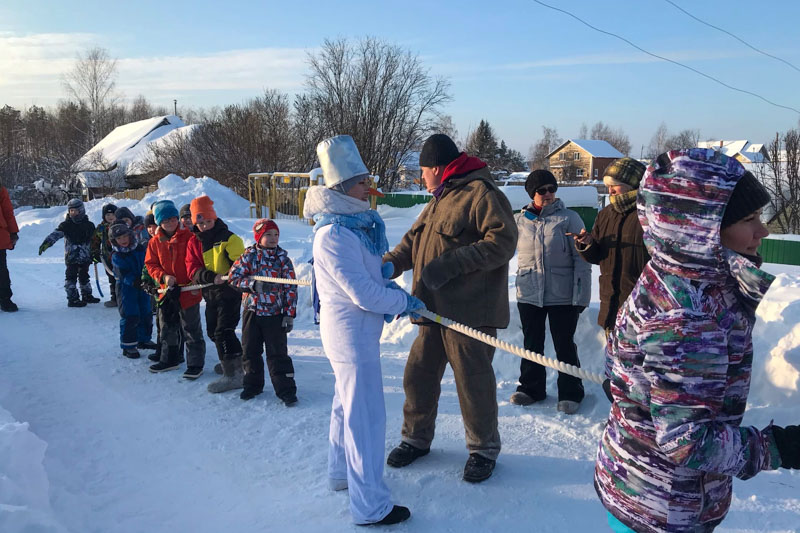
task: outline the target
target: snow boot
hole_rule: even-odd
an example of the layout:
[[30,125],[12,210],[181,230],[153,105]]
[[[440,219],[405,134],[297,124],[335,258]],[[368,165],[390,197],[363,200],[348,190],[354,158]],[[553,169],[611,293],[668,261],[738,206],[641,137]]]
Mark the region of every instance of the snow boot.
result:
[[405,467],[413,462],[418,458],[427,455],[431,450],[418,448],[406,442],[402,442],[391,451],[387,459],[387,465],[397,468]]
[[214,367],[214,372],[219,375],[223,375],[223,368],[221,363],[217,363]]
[[122,355],[128,358],[133,359],[138,359],[140,356],[140,354],[136,348],[124,348],[123,351]]
[[557,411],[562,412],[568,415],[571,415],[577,412],[580,406],[580,402],[570,401],[568,400],[558,401],[557,407]]
[[396,505],[394,505],[391,511],[382,519],[376,522],[365,524],[358,524],[361,525],[367,526],[382,525],[393,525],[407,520],[411,515],[410,511],[407,507]]
[[0,299],[0,309],[4,312],[14,312],[18,311],[18,307],[10,298],[6,298]]
[[471,453],[464,468],[463,479],[465,481],[473,483],[479,483],[491,477],[496,461],[484,457],[477,453]]
[[521,391],[518,391],[511,395],[511,397],[507,400],[516,405],[530,405],[537,402],[544,400],[544,397],[540,400],[537,399],[528,394]]
[[158,346],[157,344],[151,341],[141,341],[143,342],[138,342],[137,347],[138,349],[145,350],[156,350]]
[[194,380],[200,377],[203,373],[203,367],[193,366],[188,366],[186,370],[183,374],[182,377],[190,380]]
[[73,307],[77,308],[81,307],[85,307],[87,304],[86,302],[78,299],[69,299],[67,303],[68,307]]
[[258,390],[250,389],[245,388],[240,394],[240,399],[245,400],[249,400],[262,393],[263,389],[262,390]]
[[219,393],[231,390],[243,388],[243,378],[241,357],[220,362],[224,372],[223,376],[217,380],[209,384],[207,388],[208,392],[213,393]]
[[147,356],[150,361],[156,362],[160,361],[160,352],[159,354],[157,350],[156,352],[153,353]]
[[282,401],[286,407],[291,407],[295,405],[298,401],[298,400],[295,394],[289,394],[280,399],[282,400]]
[[90,293],[83,295],[82,299],[85,303],[89,304],[90,303],[99,303],[100,299],[95,297]]
[[167,356],[166,361],[161,361],[149,367],[149,371],[153,373],[159,373],[174,370],[179,368],[183,361],[179,353],[179,346],[170,346]]
[[116,299],[112,297],[109,301],[104,302],[104,306],[109,308],[116,307],[117,307],[117,303]]

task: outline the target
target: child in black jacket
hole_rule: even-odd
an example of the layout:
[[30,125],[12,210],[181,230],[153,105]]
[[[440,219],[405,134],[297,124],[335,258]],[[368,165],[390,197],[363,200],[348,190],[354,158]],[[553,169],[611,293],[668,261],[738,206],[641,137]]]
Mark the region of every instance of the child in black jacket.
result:
[[[95,228],[94,224],[87,219],[83,202],[78,199],[72,199],[67,203],[68,213],[64,221],[51,233],[47,236],[39,248],[39,255],[64,236],[65,242],[65,252],[66,274],[65,288],[69,307],[82,307],[89,303],[99,303],[99,299],[93,296],[88,272],[89,266],[92,262],[99,262],[99,257],[92,257],[91,243]],[[78,284],[80,289],[79,297]]]

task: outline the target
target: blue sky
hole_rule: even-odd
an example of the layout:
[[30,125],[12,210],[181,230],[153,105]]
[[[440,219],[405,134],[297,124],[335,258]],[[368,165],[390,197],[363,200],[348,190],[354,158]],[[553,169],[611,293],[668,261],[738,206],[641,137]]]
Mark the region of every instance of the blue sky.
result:
[[[500,137],[524,154],[540,135],[542,125],[556,127],[563,138],[576,137],[581,125],[602,121],[629,134],[636,156],[663,120],[672,133],[685,128],[700,128],[701,138],[747,139],[766,143],[778,132],[797,126],[800,115],[735,92],[671,64],[655,60],[617,40],[594,31],[567,16],[542,7],[531,0],[438,2],[326,1],[262,2],[230,0],[225,2],[147,1],[132,2],[4,0],[0,8],[0,105],[51,105],[65,96],[59,77],[69,69],[77,52],[95,44],[107,48],[118,61],[118,86],[127,99],[142,94],[156,104],[200,107],[240,102],[272,87],[292,94],[302,90],[306,54],[317,49],[326,38],[375,36],[417,53],[432,74],[450,79],[453,101],[443,110],[452,116],[462,137],[482,119],[488,120]],[[756,92],[773,101],[800,109],[800,72],[757,53],[732,38],[695,21],[662,0],[544,0],[572,12],[604,30],[616,32],[648,50],[685,63],[740,88]],[[673,0],[688,11],[743,38],[751,44],[800,66],[800,41],[797,37],[800,1],[764,1],[759,7],[751,1]]]

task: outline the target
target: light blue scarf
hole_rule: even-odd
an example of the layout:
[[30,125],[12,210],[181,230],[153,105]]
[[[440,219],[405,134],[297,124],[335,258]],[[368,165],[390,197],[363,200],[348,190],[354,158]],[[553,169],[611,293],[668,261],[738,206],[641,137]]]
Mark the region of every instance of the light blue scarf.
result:
[[385,224],[377,211],[371,209],[351,215],[325,213],[314,216],[315,224],[314,228],[315,232],[320,228],[330,224],[341,227],[346,227],[354,232],[370,253],[381,256],[389,250],[388,241],[386,237]]

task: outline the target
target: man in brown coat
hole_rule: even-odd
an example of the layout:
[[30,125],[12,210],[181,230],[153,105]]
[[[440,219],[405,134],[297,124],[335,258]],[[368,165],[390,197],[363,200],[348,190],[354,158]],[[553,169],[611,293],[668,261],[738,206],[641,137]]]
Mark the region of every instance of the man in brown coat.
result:
[[576,249],[586,261],[600,266],[599,290],[600,304],[598,324],[605,329],[607,336],[613,330],[618,310],[629,296],[643,269],[650,258],[643,241],[643,231],[637,216],[636,198],[640,181],[646,169],[644,164],[630,157],[619,158],[607,168],[604,175],[604,183],[609,188],[610,203],[599,212],[591,233],[583,232],[574,236]]
[[[484,162],[459,151],[448,135],[436,134],[427,139],[420,154],[420,167],[427,188],[434,196],[396,248],[384,256],[384,263],[391,263],[392,279],[413,268],[413,294],[422,300],[431,311],[494,336],[498,328],[506,328],[509,322],[508,281],[508,263],[516,251],[517,231],[511,207],[506,197],[495,185]],[[405,402],[402,441],[389,455],[387,462],[390,466],[403,467],[429,452],[434,435],[441,379],[448,362],[454,373],[470,456],[464,470],[464,481],[481,482],[491,476],[500,447],[497,417],[496,382],[492,364],[494,348],[419,317],[419,333],[410,350],[404,377]]]

